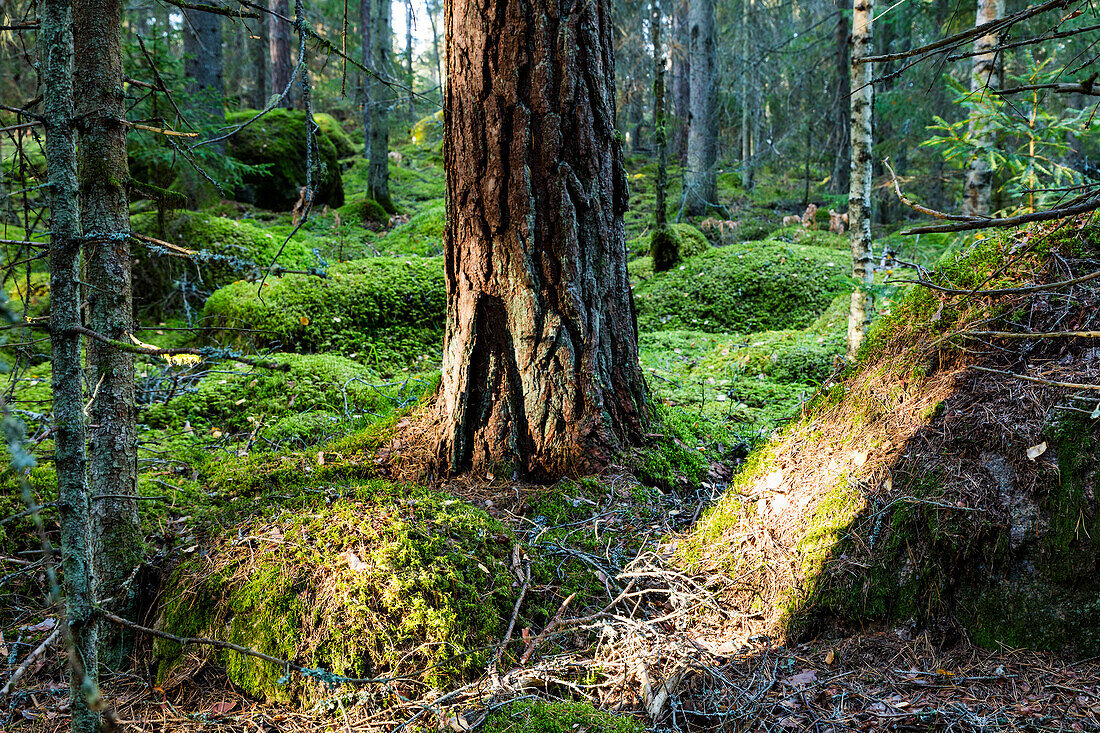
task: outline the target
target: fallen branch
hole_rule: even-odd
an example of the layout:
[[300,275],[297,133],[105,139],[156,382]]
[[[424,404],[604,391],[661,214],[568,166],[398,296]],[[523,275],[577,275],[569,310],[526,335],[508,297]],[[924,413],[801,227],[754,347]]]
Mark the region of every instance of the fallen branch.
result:
[[35,661],[44,654],[46,650],[59,635],[64,625],[63,623],[58,623],[48,637],[36,648],[30,653],[4,686],[0,691],[0,698],[8,696],[13,690],[15,685]]
[[1049,386],[1072,389],[1100,391],[1100,384],[1088,384],[1063,382],[1028,376],[991,368],[978,366],[972,366],[969,368],[979,371],[1011,377],[1025,381]]
[[964,331],[961,335],[980,337],[1012,339],[1047,338],[1056,338],[1060,337],[1069,338],[1100,338],[1100,331],[1071,331],[1036,333],[992,331]]
[[926,280],[918,279],[886,280],[890,284],[914,284],[951,295],[979,295],[986,296],[1019,295],[1045,291],[1090,281],[1100,278],[1100,270],[1090,274],[1069,280],[1042,285],[986,290],[973,290],[952,288],[938,285]]

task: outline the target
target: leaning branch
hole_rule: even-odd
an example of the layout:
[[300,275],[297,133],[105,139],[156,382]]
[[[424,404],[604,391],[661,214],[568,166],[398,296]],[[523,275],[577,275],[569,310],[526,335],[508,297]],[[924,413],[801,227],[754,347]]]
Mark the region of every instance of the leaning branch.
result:
[[285,371],[289,370],[289,365],[271,361],[250,358],[207,348],[182,347],[178,348],[157,348],[127,343],[113,339],[83,326],[76,326],[70,329],[74,332],[110,346],[124,352],[140,355],[163,357],[188,355],[209,358],[218,358],[234,361],[248,365],[279,371]]
[[972,366],[969,368],[979,371],[1010,377],[1024,381],[1050,386],[1070,389],[1100,391],[1100,384],[1091,384],[1063,382],[1028,376],[1006,371],[978,366]]
[[204,3],[190,2],[187,0],[164,0],[164,2],[182,9],[192,10],[204,12],[235,18],[243,18],[258,19],[262,16],[258,13],[248,12],[241,10],[234,10],[216,5]]

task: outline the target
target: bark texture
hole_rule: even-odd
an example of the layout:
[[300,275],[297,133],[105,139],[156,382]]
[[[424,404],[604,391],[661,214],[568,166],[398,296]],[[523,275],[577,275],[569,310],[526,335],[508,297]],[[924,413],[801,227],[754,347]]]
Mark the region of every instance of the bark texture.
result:
[[257,21],[251,21],[247,27],[250,33],[249,42],[249,49],[251,72],[251,97],[250,104],[255,109],[261,109],[265,108],[271,95],[269,64],[270,46],[270,39],[269,26],[266,18],[262,18]]
[[40,46],[44,87],[43,94],[44,110],[47,122],[45,151],[50,192],[50,273],[54,459],[57,473],[61,537],[61,550],[68,631],[73,652],[70,668],[71,732],[91,733],[97,729],[98,716],[90,704],[84,689],[94,689],[98,664],[97,636],[92,607],[95,591],[90,525],[91,512],[86,475],[86,436],[83,409],[81,343],[75,329],[80,323],[79,259],[80,249],[79,194],[77,174],[76,130],[74,126],[72,14],[70,0],[45,0],[42,7]]
[[830,177],[830,190],[835,193],[849,192],[851,163],[850,154],[850,98],[849,24],[847,14],[841,11],[837,16],[835,35],[835,56],[834,127],[833,135],[836,153],[834,164]]
[[[203,127],[223,126],[225,121],[222,39],[222,16],[197,10],[184,10],[184,27],[184,74],[186,81],[186,104],[192,121]],[[206,204],[215,202],[218,197],[217,191],[190,166],[183,166],[184,186],[190,208],[197,209]],[[212,145],[212,152],[223,153],[226,145],[222,142]]]
[[[983,112],[976,111],[970,116],[969,133],[979,150],[969,164],[965,183],[963,213],[970,216],[987,216],[991,209],[990,203],[992,190],[993,168],[989,160],[988,150],[993,143],[991,127]],[[989,89],[1000,89],[1001,81],[995,48],[999,41],[999,33],[990,33],[975,39],[971,83],[971,99],[976,103],[988,101]],[[1005,11],[1005,0],[978,0],[975,25],[979,26],[1002,17]]]
[[672,14],[671,82],[671,91],[673,112],[677,120],[674,154],[677,161],[683,162],[686,155],[688,126],[687,122],[690,115],[690,86],[688,52],[687,0],[679,0]]
[[647,420],[644,380],[638,362],[636,318],[627,273],[623,215],[628,201],[621,145],[615,129],[612,23],[605,0],[568,6],[553,0],[499,0],[488,9],[474,0],[455,0],[446,6],[448,84],[445,97],[447,208],[445,247],[448,304],[442,381],[437,404],[440,417],[438,457],[444,472],[512,470],[541,480],[597,469],[643,436]]
[[[127,194],[128,170],[126,140],[122,60],[120,41],[121,0],[74,0],[74,22],[76,115],[81,124],[79,162],[80,210],[88,291],[88,325],[95,331],[117,341],[127,342],[133,329],[129,216]],[[109,606],[122,616],[132,615],[134,598],[128,581],[141,556],[141,534],[136,501],[129,497],[136,495],[136,440],[133,355],[94,340],[87,345],[88,382],[95,393],[88,408],[89,465],[88,478],[91,500],[93,553],[98,599],[114,599]],[[116,627],[100,628],[101,662],[115,667],[124,658],[125,640]]]
[[371,68],[378,74],[371,81],[372,114],[369,149],[368,183],[369,195],[391,214],[397,212],[389,192],[389,121],[397,98],[391,86],[377,77],[380,76],[387,80],[394,79],[392,53],[393,38],[391,18],[392,5],[391,0],[376,0],[377,6],[374,13],[373,44],[374,61]]
[[741,91],[741,148],[742,188],[751,191],[755,186],[754,143],[754,118],[753,109],[755,98],[753,71],[750,55],[752,49],[751,40],[751,26],[753,17],[754,5],[753,0],[742,0],[741,57],[740,85]]
[[861,60],[873,54],[872,17],[873,8],[871,0],[855,0],[852,27],[850,130],[851,170],[849,196],[849,218],[853,276],[858,284],[851,297],[847,338],[848,357],[854,356],[862,340],[869,316],[868,301],[868,288],[873,282],[871,223],[872,179],[873,105],[872,66]]
[[717,152],[715,106],[715,91],[714,0],[688,0],[689,71],[690,79],[690,113],[684,188],[687,213],[694,215],[702,214],[717,203],[717,187],[716,166]]
[[[270,56],[273,94],[282,94],[292,79],[294,68],[291,56],[291,29],[288,23],[272,15],[269,19],[270,27]],[[269,8],[285,18],[291,18],[291,13],[289,0],[269,0]],[[297,91],[292,87],[282,100],[280,106],[292,109],[296,106]]]
[[[360,0],[360,17],[362,64],[367,70],[373,70],[374,53],[373,42],[373,0]],[[374,81],[373,77],[369,73],[363,78],[362,91],[362,120],[365,146],[363,158],[369,162],[371,158],[372,121],[373,117],[372,89]]]

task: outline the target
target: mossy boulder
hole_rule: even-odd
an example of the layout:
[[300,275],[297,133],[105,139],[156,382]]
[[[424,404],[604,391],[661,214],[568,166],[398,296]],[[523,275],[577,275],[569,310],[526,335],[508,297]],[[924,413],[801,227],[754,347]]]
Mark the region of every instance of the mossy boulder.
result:
[[437,362],[446,307],[446,289],[440,258],[403,258],[377,257],[337,264],[328,269],[328,278],[293,275],[269,278],[259,294],[255,283],[235,282],[215,292],[204,305],[203,323],[213,330],[242,328],[255,329],[254,334],[227,330],[220,336],[224,341],[252,346],[279,346],[283,349],[311,353],[326,352],[342,354],[386,373],[398,368]]
[[410,133],[410,139],[415,145],[434,147],[442,145],[444,133],[443,122],[443,111],[439,110],[418,120],[412,127]]
[[395,228],[378,242],[377,246],[383,254],[394,255],[411,255],[434,256],[442,254],[445,225],[445,206],[441,203],[429,207],[416,214],[407,222]]
[[[269,112],[228,139],[228,153],[240,162],[253,166],[264,166],[264,171],[247,174],[241,187],[235,194],[236,199],[269,210],[290,211],[300,199],[300,190],[307,182],[307,141],[305,112],[279,108]],[[344,204],[344,193],[340,172],[338,147],[322,129],[315,136],[313,183],[316,190],[314,204],[338,207]],[[240,125],[255,116],[256,110],[243,110],[227,114],[227,124]]]
[[339,121],[329,113],[314,113],[314,120],[320,130],[332,143],[335,148],[337,156],[341,160],[354,156],[358,151],[358,147]]
[[636,283],[634,294],[640,330],[690,330],[743,333],[773,329],[801,328],[807,326],[825,310],[836,296],[851,289],[845,261],[837,252],[818,248],[767,241],[759,243],[743,243],[710,250],[687,260],[667,272]]
[[375,224],[386,225],[390,220],[390,215],[381,204],[365,194],[357,194],[337,210],[340,215],[346,222],[354,222],[364,224]]
[[511,613],[516,591],[510,561],[515,541],[507,527],[462,501],[412,487],[375,481],[341,487],[335,498],[297,502],[291,511],[275,510],[217,532],[202,542],[203,550],[179,564],[166,582],[158,628],[178,635],[214,637],[321,670],[313,677],[285,671],[284,667],[231,651],[185,650],[171,642],[159,640],[154,648],[160,682],[213,660],[224,667],[230,682],[256,698],[308,705],[333,694],[324,673],[351,677],[412,676],[431,686],[459,682],[482,675]]
[[[1100,510],[1095,483],[1100,471],[1100,428],[1088,410],[1066,410],[1075,393],[1049,385],[1026,384],[1002,373],[1056,364],[1058,380],[1088,383],[1100,354],[1088,344],[1022,339],[987,345],[963,335],[972,330],[1013,330],[1016,313],[1027,312],[1029,329],[1050,332],[1068,314],[1089,313],[1079,328],[1100,326],[1100,293],[1083,289],[1070,301],[1041,293],[1033,307],[996,297],[970,298],[970,288],[1031,285],[1067,275],[1047,265],[1056,260],[1072,273],[1090,270],[1096,252],[1083,232],[1073,245],[1046,243],[1022,254],[1014,237],[999,233],[944,261],[930,277],[967,295],[948,298],[921,288],[908,293],[866,338],[857,362],[824,388],[801,417],[750,456],[721,501],[707,512],[678,550],[684,566],[739,579],[727,592],[743,613],[760,613],[760,629],[798,637],[837,623],[859,625],[872,621],[913,623],[942,633],[959,625],[978,643],[1016,645],[1082,655],[1100,654],[1100,637],[1094,620],[1100,605]],[[766,546],[752,544],[762,527],[770,533]],[[1029,235],[1044,243],[1042,227]],[[999,369],[1001,375],[970,367]]]

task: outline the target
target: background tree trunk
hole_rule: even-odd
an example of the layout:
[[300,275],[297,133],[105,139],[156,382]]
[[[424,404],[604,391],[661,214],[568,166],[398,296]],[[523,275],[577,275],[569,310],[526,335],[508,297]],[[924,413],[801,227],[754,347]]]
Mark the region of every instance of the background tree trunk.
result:
[[43,97],[46,126],[45,152],[50,190],[50,309],[53,405],[54,463],[57,473],[61,538],[61,551],[68,632],[74,658],[84,664],[70,664],[71,732],[92,733],[98,729],[98,715],[89,704],[85,690],[85,676],[94,687],[98,668],[97,632],[92,609],[95,593],[91,538],[91,513],[86,473],[87,462],[80,335],[73,330],[80,325],[80,248],[79,195],[73,89],[73,48],[71,3],[67,0],[44,0],[42,11],[39,57],[43,60]]
[[405,75],[407,86],[407,97],[408,117],[411,123],[415,117],[414,103],[415,99],[414,89],[415,85],[415,77],[413,69],[413,34],[414,12],[412,0],[406,0],[405,4],[406,16],[406,41],[404,58],[405,66]]
[[677,121],[674,154],[677,161],[682,163],[685,159],[687,147],[688,122],[690,115],[690,76],[688,54],[689,40],[687,18],[687,0],[679,0],[672,15],[673,34],[671,54],[671,86],[673,111]]
[[[373,35],[374,25],[372,0],[360,0],[360,14],[362,61],[363,66],[373,71],[374,67],[374,50]],[[362,97],[362,121],[364,132],[364,159],[369,162],[372,158],[371,152],[372,132],[372,123],[374,115],[374,107],[372,91],[376,79],[368,73],[363,80],[361,93]]]
[[[88,293],[89,328],[111,339],[127,342],[133,329],[129,211],[126,186],[129,178],[126,141],[122,59],[120,44],[121,0],[75,0],[73,4],[74,25],[76,114],[80,124],[79,174],[81,190],[81,213]],[[133,617],[133,587],[126,582],[140,561],[142,540],[136,500],[136,447],[133,355],[92,339],[87,346],[88,381],[94,393],[88,408],[89,465],[88,480],[91,498],[93,555],[98,599],[114,599],[110,606],[118,615]],[[126,642],[116,627],[100,626],[101,662],[116,667],[124,658]]]
[[702,214],[717,203],[716,162],[717,152],[716,135],[714,73],[715,54],[714,41],[714,0],[688,0],[688,15],[690,82],[690,116],[684,189],[687,213],[694,215]]
[[[270,52],[272,83],[272,93],[281,94],[290,82],[294,68],[291,56],[290,36],[291,32],[289,24],[273,16],[269,16],[270,30]],[[291,17],[289,0],[269,0],[270,9],[286,18]],[[292,87],[289,92],[282,100],[280,106],[291,109],[296,106],[297,90]]]
[[270,73],[270,35],[268,21],[263,17],[258,20],[249,22],[248,28],[250,32],[249,47],[251,66],[251,86],[250,105],[255,109],[261,109],[265,108],[271,96]]
[[851,169],[849,199],[849,219],[853,274],[858,286],[852,293],[848,325],[847,348],[849,357],[854,357],[861,342],[869,317],[868,288],[873,282],[871,223],[872,181],[873,103],[872,66],[860,60],[873,54],[872,15],[872,0],[854,0],[851,65]]
[[740,87],[741,93],[741,146],[742,188],[751,191],[755,186],[755,171],[753,158],[754,134],[754,119],[753,108],[755,92],[753,88],[752,62],[750,62],[751,46],[751,27],[754,4],[752,0],[742,0],[741,57]]
[[[989,214],[992,189],[993,170],[988,158],[988,151],[993,142],[990,123],[978,112],[971,115],[969,133],[980,150],[969,163],[966,176],[963,207],[963,213],[972,216],[984,216]],[[975,39],[971,83],[971,99],[975,102],[988,102],[988,89],[999,89],[1001,85],[999,68],[996,62],[996,48],[1000,34],[990,33]],[[975,25],[979,26],[1002,17],[1005,9],[1004,0],[978,0]]]
[[605,0],[578,4],[566,15],[551,0],[502,0],[491,14],[474,0],[453,0],[446,8],[448,82],[445,107],[447,198],[445,252],[448,298],[443,373],[437,405],[440,418],[438,457],[444,472],[509,470],[542,479],[597,469],[643,436],[646,423],[645,384],[638,361],[637,327],[627,273],[623,214],[627,205],[626,179],[615,124],[611,17]]
[[[368,173],[368,194],[390,213],[397,213],[389,192],[389,121],[396,98],[393,87],[374,77],[371,92],[372,108],[370,153]],[[374,55],[373,71],[388,80],[393,79],[392,52],[393,36],[391,22],[392,0],[377,0],[377,7],[374,17],[373,45]]]
[[849,25],[847,14],[842,11],[837,13],[837,20],[835,34],[835,59],[834,126],[833,136],[836,153],[830,179],[830,190],[835,193],[845,193],[849,191],[851,162],[850,147],[850,121],[851,115],[850,88]]
[[[225,121],[224,105],[225,95],[223,72],[222,35],[222,16],[197,10],[183,9],[184,51],[184,74],[186,81],[186,103],[191,121],[209,130],[215,126],[223,126]],[[218,193],[200,174],[188,165],[183,166],[184,186],[190,208],[197,209],[218,199]],[[225,143],[217,143],[211,146],[213,152],[225,152]]]

